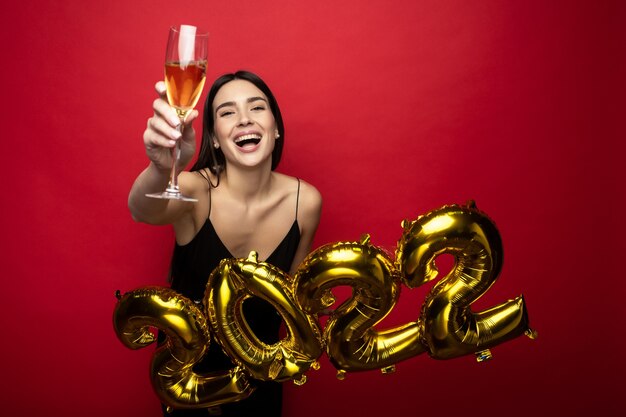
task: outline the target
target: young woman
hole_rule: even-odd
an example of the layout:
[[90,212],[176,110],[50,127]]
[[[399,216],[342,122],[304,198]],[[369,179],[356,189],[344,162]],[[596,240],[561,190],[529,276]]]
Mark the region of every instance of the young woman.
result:
[[[195,151],[195,133],[190,123],[199,115],[194,109],[187,117],[182,136],[177,128],[179,121],[175,111],[166,101],[164,82],[156,83],[158,97],[153,104],[154,114],[149,120],[144,135],[144,143],[150,163],[135,181],[129,196],[129,208],[135,220],[156,225],[173,224],[176,240],[171,269],[172,288],[196,302],[201,302],[210,272],[226,257],[246,258],[251,250],[258,251],[258,258],[292,274],[308,253],[320,218],[321,196],[315,188],[304,181],[274,171],[280,160],[285,139],[284,127],[279,107],[271,91],[259,77],[250,72],[240,71],[219,77],[209,91],[204,109],[202,143],[197,161],[189,172],[181,172],[178,178],[181,192],[198,200],[196,203],[148,198],[145,194],[162,192],[168,183],[172,161],[170,149],[181,140],[181,155],[178,165],[181,169],[189,163]],[[167,415],[248,415],[281,416],[282,387],[279,383],[255,381],[256,391],[247,399],[207,410],[175,410]],[[267,343],[277,342],[281,320],[277,313],[263,301],[253,298],[244,302],[244,316],[259,338]],[[216,343],[211,343],[209,351],[197,368],[198,372],[233,368],[233,364]]]

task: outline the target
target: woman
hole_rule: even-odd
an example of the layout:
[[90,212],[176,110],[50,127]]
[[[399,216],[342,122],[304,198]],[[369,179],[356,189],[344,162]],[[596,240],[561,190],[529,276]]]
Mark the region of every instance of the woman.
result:
[[[172,263],[172,288],[197,302],[202,300],[209,274],[223,258],[246,258],[252,249],[258,252],[258,260],[268,262],[292,274],[309,252],[321,212],[321,196],[313,186],[301,180],[275,172],[281,156],[285,135],[280,109],[271,91],[259,77],[245,70],[219,77],[209,91],[204,110],[202,142],[198,158],[190,172],[181,172],[178,178],[181,192],[198,200],[194,203],[175,200],[151,199],[144,195],[162,191],[168,183],[172,161],[170,149],[181,140],[181,156],[177,166],[181,169],[188,164],[195,151],[195,133],[190,124],[199,114],[193,110],[185,121],[182,136],[179,130],[179,121],[175,111],[166,101],[164,82],[157,83],[156,90],[160,97],[153,103],[154,115],[149,119],[144,136],[144,143],[150,163],[135,181],[129,196],[129,207],[134,220],[158,225],[173,224],[176,241]],[[256,391],[246,400],[209,409],[209,415],[253,415],[280,416],[282,391],[279,383],[255,381]],[[277,341],[281,320],[277,313],[263,301],[253,298],[244,302],[244,316],[259,338],[268,344]],[[196,366],[198,372],[233,368],[233,364],[221,351],[217,343],[211,343],[209,351],[202,362]],[[170,415],[207,415],[207,409],[197,410],[175,410]]]

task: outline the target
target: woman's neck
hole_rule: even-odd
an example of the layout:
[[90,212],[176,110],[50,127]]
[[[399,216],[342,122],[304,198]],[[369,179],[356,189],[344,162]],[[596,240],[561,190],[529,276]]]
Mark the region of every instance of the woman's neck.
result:
[[223,172],[223,176],[221,180],[230,195],[237,200],[248,203],[267,195],[270,191],[272,180],[272,172],[270,168],[264,167],[258,167],[254,169],[247,170],[238,168],[231,165]]

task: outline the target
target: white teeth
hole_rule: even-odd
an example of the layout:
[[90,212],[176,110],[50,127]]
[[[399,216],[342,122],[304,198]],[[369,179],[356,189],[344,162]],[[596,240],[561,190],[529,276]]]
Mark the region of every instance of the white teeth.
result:
[[256,139],[260,140],[261,138],[261,136],[257,134],[247,134],[249,135],[244,135],[239,137],[235,139],[235,143],[238,143],[245,140]]

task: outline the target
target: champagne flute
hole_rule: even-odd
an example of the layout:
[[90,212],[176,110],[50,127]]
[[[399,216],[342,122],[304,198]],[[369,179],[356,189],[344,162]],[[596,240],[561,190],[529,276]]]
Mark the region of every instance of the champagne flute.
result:
[[[180,120],[179,129],[182,136],[184,126],[183,123],[188,113],[195,107],[201,94],[206,78],[208,47],[208,33],[198,33],[197,28],[189,25],[182,25],[170,28],[166,51],[165,64],[165,79],[168,103],[175,109]],[[178,175],[176,166],[181,154],[180,143],[182,139],[178,139],[172,151],[172,165],[170,179],[166,190],[160,193],[146,194],[150,198],[171,199],[194,202],[198,200],[181,194],[178,184]]]

